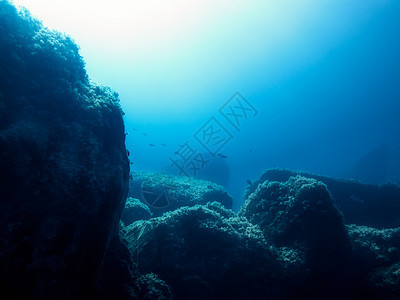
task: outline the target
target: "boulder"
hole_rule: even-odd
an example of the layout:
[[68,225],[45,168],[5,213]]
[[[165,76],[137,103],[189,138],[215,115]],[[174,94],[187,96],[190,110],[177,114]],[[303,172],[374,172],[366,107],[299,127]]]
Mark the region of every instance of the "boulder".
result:
[[139,289],[138,299],[149,300],[167,300],[174,299],[171,291],[171,287],[158,277],[157,274],[151,273],[147,273],[149,274],[144,274],[139,276],[137,280],[137,285]]
[[365,285],[364,290],[368,291],[369,295],[374,299],[396,299],[400,298],[400,228],[390,229],[380,229],[364,226],[351,225],[346,227],[353,242],[357,262],[360,270],[363,270],[365,281]]
[[154,273],[170,287],[173,294],[178,299],[268,299],[278,291],[277,278],[282,273],[283,267],[279,264],[278,255],[266,242],[258,227],[251,224],[243,218],[239,218],[231,211],[224,208],[217,201],[206,205],[198,205],[191,207],[183,207],[172,212],[167,212],[163,216],[145,221],[137,221],[126,228],[126,235],[133,258],[141,274]]
[[[334,203],[329,192],[324,184],[313,179],[298,176],[292,177],[285,183],[265,181],[259,185],[254,193],[250,195],[239,212],[239,216],[246,217],[251,223],[259,225],[263,231],[266,238],[278,246],[292,246],[299,242],[306,243],[311,247],[322,247],[331,249],[332,254],[337,252],[341,249],[349,249],[349,240],[343,220],[343,216]],[[328,249],[320,250],[325,253]]]
[[257,189],[249,197],[239,212],[239,216],[245,217],[253,224],[258,225],[264,233],[264,238],[277,247],[287,247],[291,249],[296,249],[303,255],[306,268],[310,273],[310,284],[314,284],[317,279],[319,281],[318,288],[313,289],[319,290],[322,296],[332,289],[332,284],[339,286],[346,286],[346,281],[353,276],[349,265],[352,255],[351,243],[344,224],[342,213],[338,210],[327,189],[326,185],[313,179],[298,176],[289,178],[285,183],[266,181],[258,185]]
[[350,225],[346,226],[354,245],[354,248],[358,255],[363,261],[363,265],[369,268],[376,268],[385,267],[394,263],[400,262],[400,228],[392,229],[381,229],[365,226]]
[[232,208],[233,201],[231,197],[222,186],[216,184],[208,181],[200,180],[190,177],[178,177],[162,173],[140,172],[133,172],[130,184],[129,196],[138,199],[149,207],[154,216],[161,216],[164,212],[172,211],[183,206],[193,206],[199,204],[204,204],[215,201],[219,202],[228,209]]
[[152,213],[147,205],[142,202],[138,199],[129,197],[127,200],[121,216],[121,221],[123,221],[124,225],[127,226],[134,222],[138,220],[146,220],[152,217]]
[[398,289],[399,275],[399,229],[379,229],[356,225],[346,226],[341,215],[324,183],[313,179],[296,176],[284,183],[267,181],[260,184],[237,215],[217,202],[180,208],[166,213],[159,217],[136,221],[123,230],[131,253],[132,264],[136,273],[137,294],[143,299],[348,299],[396,299],[399,295]]
[[127,242],[124,236],[125,231],[123,223],[121,227],[120,235],[114,237],[107,249],[96,284],[96,289],[95,294],[90,296],[90,298],[98,300],[118,299],[119,300],[131,300],[138,299],[139,285],[137,284],[137,280],[140,276],[135,269],[131,258],[131,254],[128,248]]
[[365,184],[352,180],[339,179],[302,172],[280,169],[268,169],[263,172],[260,178],[250,183],[245,194],[245,200],[250,194],[254,192],[259,184],[265,181],[271,181],[286,182],[290,177],[299,175],[308,178],[312,178],[324,183],[327,187],[338,207],[342,211],[344,218],[346,224],[364,225],[379,228],[395,228],[400,226],[400,186],[393,184],[385,184],[381,185]]
[[93,297],[94,286],[108,245],[118,233],[120,215],[125,203],[129,177],[129,164],[125,147],[124,125],[118,95],[109,89],[89,82],[77,45],[68,36],[45,28],[25,10],[19,11],[7,1],[0,1],[0,214],[0,287],[3,299],[72,299]]

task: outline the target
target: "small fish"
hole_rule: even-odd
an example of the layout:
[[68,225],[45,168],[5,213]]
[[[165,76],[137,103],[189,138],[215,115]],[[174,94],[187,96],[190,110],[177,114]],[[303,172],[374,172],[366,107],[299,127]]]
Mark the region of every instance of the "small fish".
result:
[[229,157],[225,155],[219,153],[218,155],[217,153],[218,156],[225,159]]
[[167,147],[167,145],[165,144],[160,144],[164,147]]
[[148,136],[147,133],[143,132],[142,134],[145,136]]
[[249,152],[252,152],[252,149],[249,149]]
[[149,144],[149,146],[153,147],[157,146],[154,144]]
[[252,183],[252,181],[248,179],[246,180],[247,184],[251,185]]
[[135,128],[132,129],[135,131],[137,131],[137,129]]

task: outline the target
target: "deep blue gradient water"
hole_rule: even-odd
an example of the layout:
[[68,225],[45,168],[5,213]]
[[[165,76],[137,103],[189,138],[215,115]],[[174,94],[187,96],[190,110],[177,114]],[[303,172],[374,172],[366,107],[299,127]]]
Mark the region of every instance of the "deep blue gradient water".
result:
[[[56,26],[72,35],[80,46],[90,75],[94,80],[110,86],[119,92],[125,115],[128,148],[133,162],[132,170],[166,171],[179,174],[179,170],[173,163],[184,146],[190,145],[194,153],[204,155],[203,167],[195,175],[200,178],[211,178],[223,183],[234,197],[236,208],[242,204],[241,195],[249,179],[256,179],[263,169],[276,167],[306,171],[324,175],[355,179],[370,183],[399,182],[400,176],[400,3],[394,0],[380,1],[315,1],[287,1],[221,2],[192,7],[188,4],[178,2],[167,7],[156,1],[150,2],[156,9],[150,12],[139,5],[130,7],[132,19],[144,18],[142,23],[118,23],[116,28],[111,28],[118,16],[109,14],[102,21],[102,27],[92,35],[88,24],[79,24],[80,28]],[[224,146],[209,152],[194,136],[212,117],[224,126],[230,137]],[[240,119],[240,132],[218,111],[237,91],[258,111]],[[151,29],[140,34],[134,33],[146,26]],[[46,25],[46,16],[36,12]]]

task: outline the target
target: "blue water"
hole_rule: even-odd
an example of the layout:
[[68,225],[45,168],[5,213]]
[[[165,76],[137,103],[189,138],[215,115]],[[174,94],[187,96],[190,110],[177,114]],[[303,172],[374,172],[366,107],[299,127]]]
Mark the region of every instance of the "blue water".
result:
[[[400,4],[393,1],[385,1],[375,5],[357,1],[347,8],[343,0],[336,4],[326,0],[326,5],[332,7],[321,9],[322,13],[305,19],[297,35],[286,37],[283,42],[277,36],[278,50],[273,40],[263,41],[263,35],[267,35],[268,27],[255,27],[244,40],[231,40],[228,46],[221,40],[214,40],[217,53],[207,52],[214,64],[219,57],[222,65],[207,65],[207,57],[199,57],[207,66],[202,67],[195,63],[193,69],[188,68],[187,74],[178,67],[179,74],[175,74],[172,65],[158,77],[159,82],[143,82],[138,94],[135,90],[134,80],[131,89],[121,89],[121,100],[126,113],[125,120],[128,133],[127,146],[132,152],[133,169],[164,170],[181,145],[188,140],[199,152],[207,152],[200,143],[193,139],[193,135],[213,116],[222,122],[226,121],[217,110],[238,90],[257,110],[257,116],[242,120],[240,132],[223,123],[234,137],[218,152],[228,158],[209,158],[228,164],[218,176],[224,177],[229,171],[229,182],[226,187],[234,197],[236,208],[241,204],[241,194],[245,187],[247,179],[255,179],[263,169],[272,167],[287,168],[338,177],[355,179],[370,183],[380,183],[398,181],[400,176]],[[135,102],[146,101],[147,92],[158,100],[135,113]],[[182,107],[168,103],[175,98],[182,99]],[[234,51],[225,60],[223,51]]]
[[[119,92],[125,115],[128,148],[131,154],[132,170],[168,171],[179,175],[179,169],[171,163],[187,141],[193,151],[204,156],[204,169],[197,172],[196,177],[216,180],[224,184],[234,197],[236,209],[242,204],[241,195],[248,179],[253,180],[266,168],[287,168],[331,176],[355,179],[369,183],[400,182],[400,2],[394,0],[378,1],[306,0],[300,1],[255,1],[244,3],[237,1],[209,3],[205,6],[192,7],[186,3],[173,2],[169,8],[156,1],[149,3],[158,11],[143,17],[151,21],[112,30],[98,30],[92,35],[83,24],[78,30],[63,28],[79,43],[89,73],[93,80],[109,85]],[[226,144],[212,155],[194,136],[212,116],[232,135]],[[241,119],[239,131],[218,111],[238,91],[258,112]],[[129,34],[150,25],[156,27],[144,35]],[[140,17],[140,8],[132,3],[132,19]],[[107,26],[109,19],[103,18],[102,25]]]

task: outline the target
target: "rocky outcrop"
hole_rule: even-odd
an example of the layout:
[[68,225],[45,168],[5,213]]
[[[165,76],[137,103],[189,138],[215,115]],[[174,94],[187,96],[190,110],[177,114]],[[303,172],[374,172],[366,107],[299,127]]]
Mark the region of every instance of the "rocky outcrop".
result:
[[162,173],[140,172],[133,172],[130,184],[129,196],[138,199],[149,207],[154,216],[161,216],[164,212],[172,211],[183,206],[193,206],[199,204],[204,204],[215,201],[219,202],[227,208],[232,208],[233,201],[231,197],[222,186],[216,184],[208,181],[198,180],[191,177],[177,177]]
[[317,256],[328,256],[323,258],[331,260],[336,256],[342,256],[351,249],[350,242],[346,232],[341,212],[338,210],[327,189],[324,184],[315,180],[298,176],[292,177],[285,183],[273,182],[266,181],[259,185],[254,193],[250,195],[248,199],[239,212],[239,216],[246,217],[251,223],[259,225],[263,231],[266,239],[271,241],[278,246],[287,246],[291,247],[301,244],[306,247],[310,248],[310,252]]
[[289,178],[286,182],[263,181],[250,196],[238,214],[225,208],[218,202],[179,208],[160,217],[137,221],[125,228],[125,235],[132,257],[134,268],[140,275],[135,277],[153,279],[135,281],[142,299],[342,299],[396,299],[399,295],[399,229],[381,230],[364,226],[345,226],[343,217],[326,185],[314,179],[297,176]]
[[136,282],[139,292],[136,299],[151,300],[170,300],[175,299],[171,291],[171,287],[158,277],[158,275],[153,273],[149,273],[145,274],[139,276]]
[[360,266],[366,270],[367,276],[367,287],[370,291],[370,295],[374,295],[378,299],[394,299],[400,297],[400,228],[392,229],[380,229],[364,226],[351,225],[347,227],[354,245],[354,250],[357,255]]
[[147,221],[138,221],[127,227],[126,235],[133,258],[140,272],[144,274],[155,273],[171,287],[171,291],[177,299],[253,299],[268,298],[275,294],[277,289],[277,276],[283,273],[277,259],[278,254],[269,247],[258,227],[251,224],[244,219],[238,218],[232,211],[224,209],[219,203],[215,202],[203,206],[185,207],[166,213],[161,217],[151,219]]
[[[232,199],[222,187],[206,181],[141,172],[133,174],[129,200],[125,206],[128,187],[129,163],[126,153],[124,127],[117,94],[88,80],[78,48],[70,38],[45,28],[25,11],[18,12],[8,1],[0,1],[0,286],[2,299],[396,299],[400,298],[400,228],[381,229],[386,226],[399,227],[399,188],[393,185],[375,186],[337,180],[319,176],[283,170],[269,170],[249,186],[245,204],[238,215],[231,211]],[[346,226],[344,222],[375,226],[380,228],[352,225]]]
[[108,246],[106,254],[103,260],[96,284],[96,290],[94,294],[89,297],[98,300],[118,299],[119,300],[130,300],[137,299],[139,288],[137,280],[140,276],[135,269],[131,258],[131,254],[128,249],[126,240],[124,237],[124,225],[121,223],[121,228],[120,235],[114,237]]
[[152,213],[147,205],[142,202],[138,199],[129,197],[126,202],[125,206],[122,212],[121,219],[125,226],[127,226],[138,220],[146,220],[152,217]]
[[336,206],[325,184],[312,179],[297,176],[289,178],[285,183],[266,181],[258,185],[257,189],[249,197],[239,212],[239,216],[245,217],[253,224],[260,226],[266,240],[270,241],[274,246],[295,249],[300,252],[310,276],[313,280],[317,278],[326,278],[320,284],[321,292],[329,290],[333,278],[337,279],[339,274],[343,274],[341,282],[346,278],[346,270],[351,259],[352,251],[351,243],[345,227],[342,214]]
[[125,147],[124,124],[117,94],[106,88],[91,83],[86,74],[83,61],[74,42],[67,36],[45,28],[25,11],[18,12],[8,1],[0,1],[0,221],[0,286],[2,297],[50,299],[62,299],[91,298],[96,280],[107,248],[118,232],[120,215],[124,205],[128,188],[129,164]]
[[339,179],[302,172],[298,172],[290,170],[276,169],[269,169],[264,171],[260,178],[250,183],[245,194],[245,200],[254,192],[259,184],[268,181],[286,182],[290,177],[299,175],[308,178],[312,178],[324,183],[327,187],[338,207],[344,215],[344,219],[346,224],[366,225],[378,228],[394,228],[400,226],[400,187],[394,184],[377,185],[365,184],[355,181]]

